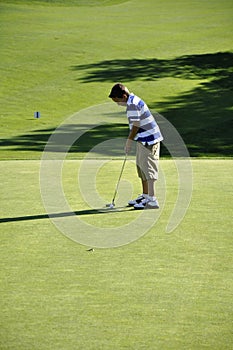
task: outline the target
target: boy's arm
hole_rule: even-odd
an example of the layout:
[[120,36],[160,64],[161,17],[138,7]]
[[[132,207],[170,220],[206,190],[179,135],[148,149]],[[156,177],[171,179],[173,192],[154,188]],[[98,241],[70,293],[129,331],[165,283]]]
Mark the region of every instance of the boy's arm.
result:
[[130,151],[132,146],[132,143],[140,127],[140,122],[138,121],[139,122],[134,122],[131,130],[129,134],[128,138],[126,142],[125,148],[125,152],[127,155]]

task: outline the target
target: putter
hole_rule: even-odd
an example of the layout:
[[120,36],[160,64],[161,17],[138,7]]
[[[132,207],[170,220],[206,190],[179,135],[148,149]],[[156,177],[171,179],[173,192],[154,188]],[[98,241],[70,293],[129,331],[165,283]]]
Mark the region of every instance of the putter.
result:
[[110,204],[106,204],[106,207],[113,208],[114,208],[115,204],[115,200],[118,190],[119,185],[123,172],[127,158],[127,154],[126,154],[123,162],[121,170],[117,184],[115,190],[112,201]]

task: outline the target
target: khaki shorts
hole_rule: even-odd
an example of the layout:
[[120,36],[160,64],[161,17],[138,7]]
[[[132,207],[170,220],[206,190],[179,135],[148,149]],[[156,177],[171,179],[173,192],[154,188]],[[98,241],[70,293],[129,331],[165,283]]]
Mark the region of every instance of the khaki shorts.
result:
[[137,142],[136,155],[136,162],[138,175],[143,181],[148,180],[152,180],[150,179],[157,180],[158,178],[158,166],[159,158],[160,146],[160,142],[157,143],[153,145],[149,145],[145,146],[143,145],[139,142]]

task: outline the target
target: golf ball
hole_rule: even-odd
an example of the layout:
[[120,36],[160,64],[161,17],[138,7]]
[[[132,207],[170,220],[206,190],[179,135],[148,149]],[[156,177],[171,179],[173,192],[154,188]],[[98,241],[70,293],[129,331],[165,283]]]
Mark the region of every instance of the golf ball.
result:
[[110,203],[109,208],[113,208],[114,206],[115,205],[111,204]]

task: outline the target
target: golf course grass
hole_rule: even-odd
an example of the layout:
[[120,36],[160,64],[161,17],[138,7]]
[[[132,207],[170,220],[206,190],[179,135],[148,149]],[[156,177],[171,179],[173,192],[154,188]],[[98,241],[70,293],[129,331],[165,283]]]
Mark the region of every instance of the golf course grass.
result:
[[[22,1],[14,4],[13,0],[0,2],[1,24],[1,63],[2,77],[0,90],[1,114],[1,159],[39,159],[50,133],[67,117],[84,108],[106,102],[109,91],[113,83],[120,80],[127,84],[130,90],[143,97],[149,106],[170,120],[179,131],[185,142],[192,156],[230,156],[232,152],[231,140],[232,112],[232,1],[224,0],[220,3],[216,0],[191,2],[183,1],[129,1],[119,4],[115,1],[98,1],[98,6],[56,6],[57,2]],[[34,114],[35,110],[41,112],[41,118],[35,121]],[[66,4],[80,4],[81,1],[66,2]],[[105,3],[109,6],[99,6]]]
[[[162,1],[84,0],[21,0],[3,0],[0,4],[1,35],[0,136],[1,260],[0,349],[7,350],[203,350],[231,350],[233,345],[232,326],[232,174],[233,170],[232,121],[232,78],[233,70],[232,23],[233,5],[231,0]],[[109,104],[108,94],[113,84],[120,80],[146,101],[152,111],[160,113],[179,132],[190,154],[189,171],[179,168],[164,144],[161,150],[160,177],[156,187],[160,208],[156,211],[153,224],[140,212],[123,207],[141,191],[133,154],[127,160],[116,199],[116,210],[99,210],[111,202],[124,157],[123,142],[128,133],[128,124],[122,109]],[[119,244],[117,233],[106,249],[88,241],[88,228],[96,230],[95,243],[101,230],[107,235],[115,229],[125,240],[125,244]],[[167,228],[176,204],[187,205],[176,200],[185,195],[190,182],[191,200],[170,233]],[[71,145],[65,158],[50,134],[54,134],[64,147]],[[56,180],[61,175],[61,187],[57,201],[53,197]],[[46,165],[54,160],[54,177],[46,176]],[[69,236],[64,228],[75,219],[75,233]],[[140,237],[135,236],[136,227],[143,228]],[[38,110],[40,118],[33,117]],[[72,143],[77,132],[80,136]]]
[[[172,160],[161,160],[161,168],[166,175],[167,191],[165,207],[155,225],[141,238],[135,242],[125,246],[113,249],[96,249],[92,252],[87,251],[88,247],[76,244],[61,234],[46,216],[41,201],[38,174],[40,165],[38,161],[1,161],[1,181],[5,183],[1,197],[3,201],[1,227],[1,273],[2,277],[1,312],[1,349],[161,349],[230,349],[232,344],[231,320],[232,314],[232,209],[230,205],[232,190],[229,186],[233,166],[231,160],[196,160],[192,162],[194,177],[192,200],[185,217],[177,229],[170,234],[164,233],[176,194],[176,187],[173,180]],[[88,209],[74,191],[73,174],[82,161],[66,161],[64,175],[66,185],[64,187],[73,209],[79,212]],[[107,213],[95,215],[81,215],[80,219],[86,221],[95,226],[106,226],[109,220],[116,220],[116,226],[124,225],[126,220],[132,221],[139,213],[134,211],[127,213]],[[127,163],[123,177],[124,181],[129,181],[132,175],[132,165]],[[117,172],[113,171],[112,176],[105,175],[106,186],[111,187]],[[109,196],[104,188],[102,194],[109,201]],[[122,164],[117,161],[115,170]]]

